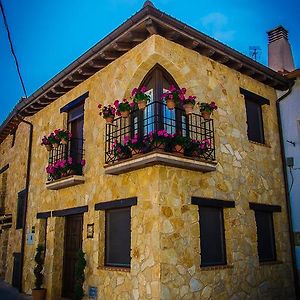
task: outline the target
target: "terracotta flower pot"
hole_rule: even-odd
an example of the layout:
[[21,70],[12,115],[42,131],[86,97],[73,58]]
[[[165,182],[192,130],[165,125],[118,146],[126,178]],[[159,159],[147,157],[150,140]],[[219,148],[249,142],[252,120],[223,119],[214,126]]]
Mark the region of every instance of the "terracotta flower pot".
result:
[[206,111],[202,111],[201,113],[204,119],[206,120],[210,120],[211,113]]
[[105,118],[106,122],[106,123],[111,124],[114,120],[114,116],[109,116]]
[[68,144],[68,140],[64,139],[62,139],[61,142],[61,144],[65,145]]
[[57,149],[58,148],[60,144],[58,143],[54,143],[52,144],[53,148]]
[[145,100],[141,100],[143,101],[140,101],[136,104],[138,104],[138,108],[141,110],[145,110],[147,103],[147,101]]
[[165,149],[165,144],[161,143],[155,143],[154,147],[155,149],[164,151]]
[[125,111],[121,112],[122,119],[123,118],[128,118],[130,112],[128,111]]
[[49,145],[45,145],[45,146],[47,150],[47,151],[51,151],[52,149],[52,145],[50,143]]
[[33,300],[44,300],[46,295],[46,289],[42,288],[43,289],[32,289],[32,296]]
[[166,102],[166,104],[169,110],[173,110],[175,108],[175,104],[174,100],[170,99],[169,98]]
[[193,113],[194,105],[192,104],[184,104],[183,107],[185,110],[186,115],[189,115]]
[[176,144],[174,147],[176,152],[182,155],[184,154],[184,149],[182,145]]

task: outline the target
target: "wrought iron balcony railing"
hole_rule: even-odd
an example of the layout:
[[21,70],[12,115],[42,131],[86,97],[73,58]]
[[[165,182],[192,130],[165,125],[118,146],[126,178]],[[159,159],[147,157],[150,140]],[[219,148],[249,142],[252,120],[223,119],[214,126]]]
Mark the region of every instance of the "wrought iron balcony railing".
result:
[[57,148],[53,148],[49,153],[48,166],[49,170],[53,170],[50,174],[48,171],[48,181],[52,181],[55,180],[72,175],[82,175],[84,156],[84,151],[83,146],[84,140],[77,138],[73,138],[66,144],[60,144]]
[[[147,106],[145,110],[136,110],[131,112],[128,118],[118,117],[110,124],[106,124],[105,159],[105,164],[113,164],[122,160],[133,157],[137,154],[141,154],[156,151],[181,155],[195,159],[207,161],[215,161],[215,155],[214,127],[212,119],[206,120],[199,114],[194,113],[187,115],[183,109],[177,108],[170,110],[167,108],[166,104],[160,101],[152,101]],[[180,146],[176,146],[179,142]]]

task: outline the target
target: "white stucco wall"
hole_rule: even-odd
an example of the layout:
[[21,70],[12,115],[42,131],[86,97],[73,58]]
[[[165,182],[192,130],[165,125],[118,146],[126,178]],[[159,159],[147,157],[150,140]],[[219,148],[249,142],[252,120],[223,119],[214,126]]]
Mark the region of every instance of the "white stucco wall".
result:
[[[288,168],[288,176],[289,188],[291,188],[290,194],[292,215],[293,227],[293,232],[300,232],[300,78],[298,78],[293,88],[292,93],[288,97],[281,101],[280,106],[282,122],[284,143],[286,157],[294,157],[294,166],[292,170],[291,169],[294,179],[294,183],[291,189],[292,177]],[[297,265],[299,271],[300,269],[300,246],[296,247]],[[295,146],[287,142],[287,140],[295,142]]]

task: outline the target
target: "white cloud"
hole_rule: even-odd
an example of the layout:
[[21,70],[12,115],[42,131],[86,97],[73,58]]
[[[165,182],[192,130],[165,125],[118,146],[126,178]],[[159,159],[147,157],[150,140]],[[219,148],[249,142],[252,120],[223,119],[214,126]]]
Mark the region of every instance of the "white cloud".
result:
[[201,18],[201,23],[204,28],[208,33],[210,36],[223,42],[229,42],[235,39],[235,31],[228,28],[228,19],[224,14],[217,12],[213,12]]

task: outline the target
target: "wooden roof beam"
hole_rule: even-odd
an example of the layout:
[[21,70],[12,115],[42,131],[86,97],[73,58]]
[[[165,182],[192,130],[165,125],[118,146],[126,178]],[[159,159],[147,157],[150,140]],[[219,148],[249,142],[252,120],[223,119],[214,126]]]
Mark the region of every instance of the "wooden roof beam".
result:
[[104,51],[106,52],[101,52],[99,55],[99,57],[103,58],[101,59],[109,60],[113,60],[117,59],[120,55],[118,52],[114,51],[113,52],[111,51]]
[[145,24],[146,25],[146,29],[149,33],[150,35],[157,34],[158,34],[158,30],[156,25],[155,24],[152,19],[148,19]]
[[167,32],[165,35],[164,33],[165,38],[170,39],[168,40],[174,41],[178,40],[181,35],[179,32],[174,31],[171,31]]
[[136,32],[130,31],[132,32],[129,32],[127,36],[130,41],[135,42],[141,42],[147,39],[148,35],[142,32]]
[[83,67],[83,68],[78,69],[78,73],[85,76],[90,76],[96,73],[97,71],[96,69],[87,67]]
[[234,69],[238,71],[239,70],[243,67],[243,64],[240,62],[234,60],[230,60],[230,59],[224,64],[227,65],[229,67]]
[[201,46],[198,51],[203,55],[209,57],[213,56],[216,52],[215,50],[211,48],[203,47]]
[[92,60],[87,64],[90,66],[97,69],[100,69],[108,65],[108,62],[104,60],[100,60],[96,59],[97,60]]
[[78,74],[74,73],[68,77],[69,80],[74,82],[75,83],[80,83],[85,80],[85,76],[81,74]]
[[131,43],[123,42],[116,42],[112,44],[113,49],[115,49],[117,51],[125,52],[133,48],[135,46]]

